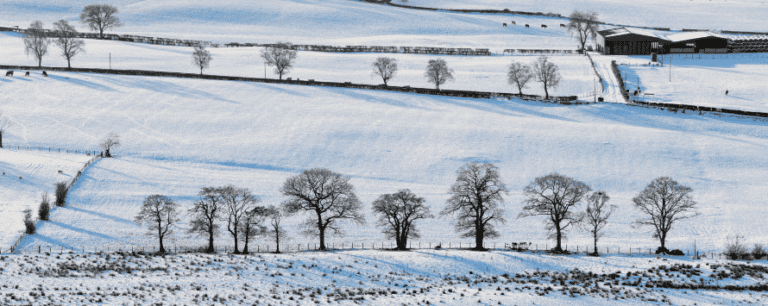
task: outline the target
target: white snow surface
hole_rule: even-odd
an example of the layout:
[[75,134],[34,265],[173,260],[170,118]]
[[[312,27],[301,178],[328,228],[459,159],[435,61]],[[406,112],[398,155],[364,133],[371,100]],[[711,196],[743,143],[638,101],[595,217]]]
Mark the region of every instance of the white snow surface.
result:
[[632,99],[661,103],[674,103],[759,112],[768,112],[768,89],[764,84],[768,83],[768,53],[755,53],[754,54],[664,55],[664,66],[641,66],[649,62],[648,58],[643,56],[627,56],[609,57],[621,64],[619,68],[622,73],[628,89],[632,92],[639,87],[643,93],[650,93],[654,95],[643,95]]
[[574,10],[587,11],[596,11],[599,15],[599,20],[611,23],[638,26],[672,28],[673,30],[688,29],[701,29],[767,32],[768,28],[765,22],[765,13],[768,8],[768,4],[761,0],[649,0],[640,2],[628,0],[591,0],[569,1],[549,1],[527,0],[519,1],[491,0],[408,0],[406,5],[425,7],[463,9],[491,9],[502,10],[506,8],[513,11],[523,11],[549,13],[558,13],[568,17]]
[[[5,253],[19,237],[24,229],[23,212],[27,207],[33,210],[33,218],[37,218],[38,207],[41,201],[43,192],[48,192],[52,206],[55,200],[55,183],[62,181],[69,182],[91,157],[81,154],[52,153],[39,151],[37,147],[30,151],[22,150],[16,150],[15,146],[18,142],[18,137],[15,142],[8,142],[7,137],[4,142],[5,148],[0,150],[0,199],[0,247]],[[20,121],[11,128],[22,136],[29,127]]]
[[[505,203],[507,224],[499,226],[502,238],[487,243],[526,241],[541,245],[548,244],[542,218],[515,219],[523,204],[522,189],[536,178],[555,171],[582,180],[596,190],[606,190],[618,208],[600,244],[629,251],[629,247],[646,251],[657,244],[647,229],[635,230],[630,225],[638,216],[630,200],[654,178],[667,175],[692,188],[702,216],[675,224],[668,246],[692,251],[695,239],[699,249],[719,251],[728,235],[745,235],[749,243],[764,241],[767,224],[762,221],[766,164],[766,123],[749,118],[678,113],[613,104],[562,106],[536,102],[453,98],[411,94],[305,86],[56,72],[49,78],[13,79],[0,87],[5,100],[4,113],[25,130],[13,130],[4,135],[8,142],[44,146],[66,144],[72,147],[92,148],[111,130],[121,135],[122,146],[116,152],[122,158],[98,161],[84,173],[83,179],[71,193],[70,207],[54,212],[54,222],[40,226],[40,234],[24,240],[23,247],[31,251],[38,245],[82,247],[150,244],[150,238],[138,238],[146,231],[131,222],[144,197],[156,193],[169,195],[185,208],[190,206],[200,187],[232,184],[252,189],[268,206],[285,200],[278,190],[285,179],[309,168],[323,167],[349,176],[364,207],[369,226],[344,225],[348,236],[334,242],[375,243],[388,242],[376,227],[368,205],[381,194],[408,188],[425,199],[435,214],[443,208],[458,168],[469,161],[495,163],[510,190]],[[421,221],[422,243],[467,243],[450,229],[451,217]],[[302,217],[292,217],[285,222],[297,244],[317,241],[297,235]],[[592,244],[587,234],[573,230],[568,241],[570,248]],[[177,243],[187,245],[192,238],[185,238],[181,224]],[[223,235],[218,241],[231,247],[230,239]],[[55,112],[56,121],[46,119]]]

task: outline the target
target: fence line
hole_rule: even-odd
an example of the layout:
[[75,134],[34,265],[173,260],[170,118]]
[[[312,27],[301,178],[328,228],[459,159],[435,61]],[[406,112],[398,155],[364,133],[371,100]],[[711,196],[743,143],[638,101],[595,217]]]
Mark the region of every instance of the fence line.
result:
[[192,73],[167,72],[159,71],[135,70],[122,70],[87,68],[40,67],[32,66],[22,66],[0,65],[0,69],[37,70],[95,73],[121,75],[148,76],[154,76],[216,80],[239,81],[267,83],[286,84],[312,86],[337,87],[401,92],[444,96],[459,97],[482,98],[488,99],[501,98],[520,98],[526,100],[565,104],[582,104],[577,101],[578,96],[561,96],[551,97],[547,100],[540,96],[512,93],[486,92],[459,90],[441,90],[404,86],[390,86],[378,85],[331,82],[316,81],[313,79],[303,80],[288,78],[284,80],[274,79],[229,76],[211,75],[204,75]]
[[[80,176],[85,170],[88,166],[97,160],[100,159],[100,156],[94,156],[94,157],[84,164],[84,166],[78,171],[76,175],[67,185],[67,194],[69,190],[75,183]],[[11,247],[9,251],[11,252],[9,253],[13,253],[15,252],[18,245],[23,239],[26,235],[26,231],[22,232],[20,236],[16,241]],[[37,227],[37,223],[41,220],[37,219],[35,221],[35,228]]]
[[615,60],[611,60],[611,68],[619,84],[622,96],[624,98],[625,102],[629,102],[629,98],[627,90],[625,89],[625,85],[622,77]]
[[604,94],[605,90],[602,77],[599,73],[591,56],[587,51],[586,54],[590,62],[593,69],[593,71],[598,78],[601,86],[601,90]]
[[7,144],[3,146],[3,149],[22,151],[31,151],[37,148],[39,152],[40,151],[54,152],[61,153],[84,154],[88,156],[95,156],[101,153],[94,150],[66,149],[39,146],[19,145],[20,144],[14,145],[7,145]]
[[[138,253],[156,253],[160,248],[156,245],[135,245],[115,247],[87,247],[83,246],[76,248],[55,247],[51,245],[38,247],[25,250],[10,250],[13,254],[47,253],[51,254],[56,253],[119,253],[123,252]],[[326,244],[327,251],[362,250],[383,250],[388,251],[395,250],[396,246],[392,240],[387,242],[366,242],[330,243]],[[463,243],[423,242],[409,242],[408,250],[471,250],[476,246],[472,243]],[[528,252],[536,254],[549,251],[548,244],[530,244],[525,247],[517,247],[517,244],[503,243],[488,243],[486,249],[490,251],[505,251]],[[612,246],[599,246],[598,250],[601,255],[656,255],[654,248],[642,247],[625,247],[622,253],[622,247]],[[298,243],[294,244],[280,244],[281,253],[321,252],[317,243]],[[186,253],[203,253],[207,246],[201,244],[193,245],[187,245],[165,244],[166,252],[179,254]],[[276,249],[274,244],[255,244],[249,246],[249,254],[259,254],[274,253]],[[594,247],[588,245],[584,246],[578,245],[570,247],[565,243],[562,248],[572,254],[588,254],[594,252]],[[684,256],[697,256],[709,258],[728,258],[723,253],[711,251],[707,252],[686,250]],[[231,245],[215,246],[215,253],[230,253],[234,251]]]

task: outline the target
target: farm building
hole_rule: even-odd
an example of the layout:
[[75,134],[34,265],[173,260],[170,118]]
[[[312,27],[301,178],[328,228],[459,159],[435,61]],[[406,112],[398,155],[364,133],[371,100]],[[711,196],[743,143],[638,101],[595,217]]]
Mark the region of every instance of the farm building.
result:
[[607,55],[643,55],[661,51],[664,45],[671,43],[668,39],[661,35],[656,34],[652,32],[639,29],[629,28],[617,28],[598,31],[597,40],[597,51]]
[[682,33],[672,34],[665,36],[670,42],[664,46],[665,53],[728,53],[728,39],[723,36],[709,32],[686,32]]

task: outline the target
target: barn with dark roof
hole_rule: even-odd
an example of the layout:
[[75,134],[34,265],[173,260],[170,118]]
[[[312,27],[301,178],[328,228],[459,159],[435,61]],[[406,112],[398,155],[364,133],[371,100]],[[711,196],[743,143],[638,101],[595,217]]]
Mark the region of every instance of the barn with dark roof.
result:
[[617,28],[598,31],[597,39],[597,51],[607,55],[644,55],[662,51],[665,45],[671,42],[663,36],[652,32],[639,29],[629,28],[621,28]]
[[727,53],[729,41],[726,37],[709,32],[684,32],[682,33],[671,34],[666,36],[670,42],[664,46],[665,52],[668,53]]

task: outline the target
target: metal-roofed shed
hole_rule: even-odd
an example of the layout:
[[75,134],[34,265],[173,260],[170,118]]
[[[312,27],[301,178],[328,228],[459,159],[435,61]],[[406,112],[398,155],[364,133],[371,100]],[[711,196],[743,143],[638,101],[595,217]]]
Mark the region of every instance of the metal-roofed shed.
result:
[[671,34],[666,36],[670,43],[664,46],[665,51],[668,53],[728,53],[728,38],[724,36],[709,32],[686,32],[682,33]]
[[617,28],[598,31],[597,39],[598,51],[606,55],[645,55],[661,51],[664,45],[669,43],[668,39],[661,35],[645,30],[621,27],[623,28]]

